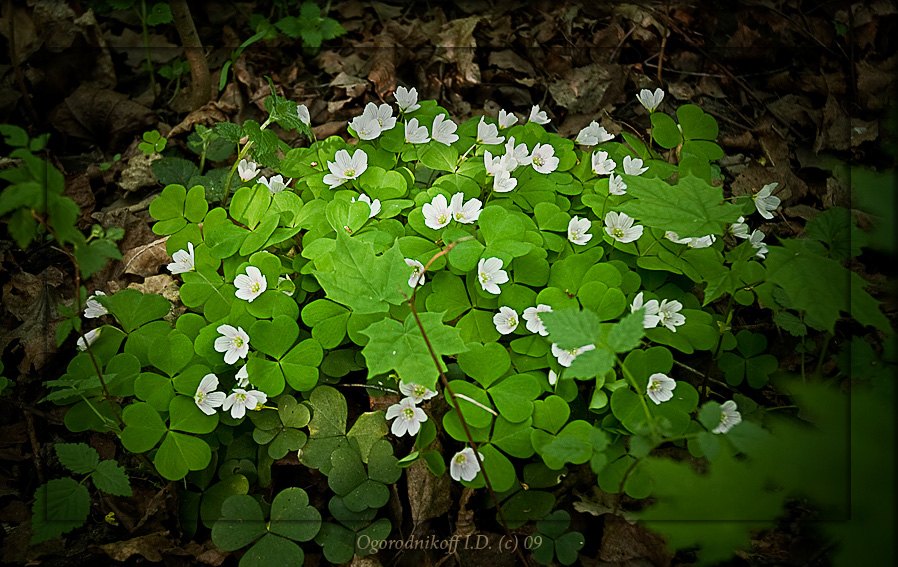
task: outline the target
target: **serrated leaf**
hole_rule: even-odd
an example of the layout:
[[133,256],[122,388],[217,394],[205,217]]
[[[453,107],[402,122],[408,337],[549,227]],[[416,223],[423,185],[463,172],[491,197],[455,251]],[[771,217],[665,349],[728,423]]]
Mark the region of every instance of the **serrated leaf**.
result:
[[53,538],[83,525],[87,518],[90,510],[90,497],[87,487],[71,478],[53,479],[46,484],[39,486],[35,494],[35,501],[32,507],[32,536],[30,541],[32,545]]
[[372,244],[350,237],[341,231],[337,231],[337,245],[329,258],[332,262],[327,270],[319,269],[313,272],[330,299],[349,307],[355,312],[361,314],[387,312],[389,304],[398,305],[404,301],[403,291],[408,292],[409,270],[397,243],[381,256],[375,256]]
[[86,474],[91,472],[96,468],[99,463],[99,455],[93,448],[83,443],[56,443],[54,448],[60,463],[71,471],[76,474]]
[[[438,372],[413,315],[410,313],[403,323],[390,319],[384,319],[369,326],[361,333],[371,338],[362,351],[368,365],[368,376],[372,377],[396,369],[401,380],[418,383],[431,389],[435,388]],[[431,345],[438,356],[462,353],[466,348],[457,329],[443,324],[441,320],[442,313],[421,313],[420,318]]]
[[658,178],[640,176],[628,178],[627,194],[636,197],[619,206],[619,210],[639,220],[642,225],[676,232],[681,238],[692,237],[699,237],[712,234],[722,235],[726,224],[736,222],[742,214],[740,207],[724,201],[721,189],[710,185],[705,181],[695,176],[687,176],[680,179],[677,185],[673,186]]
[[92,474],[91,478],[97,488],[105,493],[116,496],[124,496],[128,497],[132,496],[132,490],[130,484],[129,478],[124,469],[113,460],[105,460],[98,465]]

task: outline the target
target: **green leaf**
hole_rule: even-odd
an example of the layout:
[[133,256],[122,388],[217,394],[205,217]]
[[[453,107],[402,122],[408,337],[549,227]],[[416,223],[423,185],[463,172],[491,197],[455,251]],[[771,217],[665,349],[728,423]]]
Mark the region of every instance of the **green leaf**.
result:
[[722,235],[726,224],[736,222],[742,214],[740,207],[724,201],[720,187],[713,187],[703,180],[694,176],[681,177],[677,185],[671,186],[661,179],[639,176],[628,179],[627,194],[636,197],[619,206],[619,210],[637,219],[647,226],[676,232],[681,238],[692,237],[699,237],[711,234]]
[[809,238],[817,240],[826,245],[828,249],[828,256],[837,261],[842,261],[860,255],[862,247],[866,246],[867,242],[866,234],[858,228],[856,219],[851,215],[849,211],[841,207],[833,207],[824,211],[813,219],[807,222],[805,229],[805,235]]
[[783,240],[783,246],[770,246],[766,263],[768,270],[768,281],[783,288],[793,303],[794,308],[806,311],[809,316],[822,324],[824,330],[832,331],[841,311],[848,313],[863,325],[871,325],[885,332],[891,331],[889,321],[880,310],[878,302],[862,288],[868,284],[857,274],[848,270],[835,261],[817,254],[804,240]]
[[311,394],[307,403],[313,412],[309,424],[309,440],[300,453],[299,457],[302,463],[310,467],[320,469],[324,474],[328,474],[332,468],[330,456],[337,448],[345,442],[347,415],[348,414],[346,400],[340,392],[329,386],[318,386]]
[[145,402],[137,402],[126,407],[123,413],[123,419],[126,426],[122,433],[122,444],[127,450],[137,453],[143,453],[153,448],[167,430],[158,412],[149,404]]
[[380,256],[375,256],[372,244],[350,237],[343,232],[337,232],[337,245],[329,259],[331,263],[328,270],[320,269],[313,272],[326,292],[329,299],[348,306],[355,312],[360,314],[386,312],[391,304],[397,305],[405,301],[401,291],[409,291],[408,282],[409,270],[397,244]]
[[420,158],[420,162],[427,167],[434,170],[440,171],[455,172],[458,161],[458,151],[451,146],[447,146],[441,143],[431,144]]
[[462,371],[479,382],[486,389],[507,372],[511,367],[511,359],[506,348],[495,342],[486,344],[470,343],[466,346],[468,350],[458,355],[458,363]]
[[138,327],[146,323],[163,317],[168,314],[171,308],[170,302],[160,295],[150,294],[144,294],[138,291],[130,289],[124,289],[112,295],[106,296],[105,303],[109,311],[119,322],[126,333],[130,333]]
[[651,113],[652,133],[652,138],[662,147],[666,149],[671,149],[677,147],[683,140],[682,135],[677,125],[669,115],[658,112]]
[[222,518],[216,522],[212,529],[212,539],[216,546],[223,551],[236,551],[248,545],[257,539],[267,531],[262,510],[254,498],[248,495],[238,494],[227,499],[222,506]]
[[148,353],[149,359],[152,365],[166,373],[170,378],[186,367],[194,355],[194,345],[192,340],[178,330],[172,332],[156,340]]
[[93,448],[83,443],[56,443],[54,448],[60,463],[72,472],[76,474],[86,474],[94,471],[99,463],[99,455]]
[[91,478],[98,489],[111,495],[129,497],[133,495],[128,476],[125,472],[124,468],[120,466],[113,459],[100,462],[92,474]]
[[677,110],[677,117],[683,132],[683,137],[687,140],[712,140],[718,137],[718,126],[716,121],[713,116],[705,113],[700,107],[690,104],[686,104],[680,106]]
[[160,2],[153,5],[152,9],[147,13],[146,20],[147,25],[153,26],[170,23],[173,21],[173,16],[169,5],[165,2]]
[[271,321],[263,320],[256,321],[249,330],[249,334],[252,338],[252,346],[259,351],[276,359],[282,358],[293,345],[299,334],[299,328],[294,318],[284,315],[279,315]]
[[699,547],[698,562],[702,565],[711,565],[729,559],[736,548],[747,548],[750,544],[750,531],[773,526],[775,518],[780,515],[786,494],[781,491],[768,491],[766,476],[728,455],[722,454],[709,465],[708,475],[701,475],[695,472],[690,465],[667,459],[647,458],[644,462],[651,477],[664,480],[654,484],[652,495],[655,503],[641,513],[641,518],[650,528],[663,534],[674,548]]
[[35,493],[35,499],[32,509],[32,536],[30,541],[31,545],[48,540],[70,531],[83,525],[87,518],[90,510],[90,497],[87,487],[71,478],[53,479],[46,484],[39,486]]
[[341,305],[325,299],[319,299],[306,304],[302,310],[302,320],[304,324],[312,329],[312,336],[326,349],[332,349],[338,346],[345,338],[347,325],[350,315],[350,311]]
[[172,431],[168,433],[159,448],[153,462],[161,476],[170,480],[180,480],[190,471],[204,470],[211,460],[211,449],[205,441],[196,437]]
[[166,186],[175,184],[187,186],[192,178],[200,173],[198,167],[192,162],[182,158],[166,156],[151,163],[150,167],[153,173],[161,184]]
[[511,423],[521,422],[531,417],[533,410],[533,401],[542,393],[542,389],[534,377],[528,374],[516,374],[506,378],[496,385],[489,388],[488,392],[500,414]]
[[550,395],[544,400],[539,400],[534,403],[533,426],[537,428],[543,429],[553,434],[557,433],[564,425],[567,421],[570,415],[571,409],[568,403],[562,398],[556,395]]
[[[439,373],[413,316],[410,312],[403,323],[390,319],[384,319],[369,326],[361,333],[371,338],[362,351],[367,362],[369,378],[395,369],[402,381],[418,383],[434,390]],[[421,322],[436,355],[449,355],[461,353],[467,349],[457,329],[445,325],[441,322],[442,314],[428,312],[420,315]]]
[[317,535],[321,525],[321,515],[316,509],[309,505],[309,499],[307,493],[300,488],[293,487],[282,490],[274,499],[271,507],[270,532],[293,540],[302,542],[309,541]]

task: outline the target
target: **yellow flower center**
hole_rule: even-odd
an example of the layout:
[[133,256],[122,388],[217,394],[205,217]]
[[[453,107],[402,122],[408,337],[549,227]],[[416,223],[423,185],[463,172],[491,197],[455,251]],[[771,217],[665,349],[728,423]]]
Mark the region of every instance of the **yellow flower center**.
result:
[[234,344],[237,348],[241,348],[244,344],[244,340],[240,337],[238,336],[233,339]]
[[346,170],[344,174],[346,178],[351,178],[355,176],[355,170],[353,169],[349,169],[351,170]]
[[411,408],[404,408],[402,413],[405,418],[405,419],[410,420],[414,417],[414,410]]
[[250,288],[250,291],[255,294],[256,293],[258,293],[260,289],[260,284],[258,283],[253,283]]
[[619,228],[620,227],[616,227],[613,229],[613,233],[615,237],[620,238],[624,237],[625,233],[624,233],[623,229]]

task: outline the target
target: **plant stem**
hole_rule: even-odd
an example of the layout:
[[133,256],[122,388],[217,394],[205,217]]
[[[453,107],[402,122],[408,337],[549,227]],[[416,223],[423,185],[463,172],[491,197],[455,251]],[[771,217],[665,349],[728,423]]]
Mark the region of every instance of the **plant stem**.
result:
[[[640,401],[645,413],[652,432],[653,436],[657,436],[658,434],[653,417],[645,400],[645,395],[639,395]],[[621,369],[622,372],[638,395],[639,389],[634,376],[630,372],[628,368],[615,356],[615,361]]]
[[185,50],[185,55],[190,65],[192,78],[191,99],[192,110],[196,110],[208,103],[211,98],[211,80],[208,66],[203,49],[203,45],[200,41],[186,0],[170,0],[169,4],[173,14],[174,22]]
[[142,26],[142,34],[146,55],[146,60],[149,73],[150,74],[151,90],[154,101],[156,96],[156,90],[155,71],[151,57],[147,19],[146,0],[141,0],[139,11],[136,5],[134,5],[134,9],[140,19]]
[[[458,416],[468,440],[468,444],[472,450],[475,459],[483,476],[485,484],[496,507],[498,517],[509,538],[513,537],[505,519],[504,513],[484,467],[472,435],[458,404],[455,400],[457,396],[452,390],[440,363],[440,360],[427,335],[414,303],[417,287],[416,285],[411,297],[406,296],[407,302],[429,352],[437,368],[441,382],[448,394],[447,398],[452,400],[452,406]],[[448,253],[460,241],[472,238],[466,237],[452,243],[436,254],[429,260],[422,272],[422,276],[437,258]],[[529,565],[519,547],[515,546],[515,551],[522,565]]]

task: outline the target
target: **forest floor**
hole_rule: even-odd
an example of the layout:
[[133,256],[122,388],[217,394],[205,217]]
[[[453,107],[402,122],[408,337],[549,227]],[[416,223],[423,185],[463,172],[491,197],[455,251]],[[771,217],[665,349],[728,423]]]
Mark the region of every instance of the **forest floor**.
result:
[[[261,15],[275,21],[281,13],[268,2],[189,2],[212,75],[209,104],[193,109],[190,72],[183,73],[184,51],[173,25],[150,26],[145,43],[135,10],[111,11],[103,1],[3,3],[0,43],[11,58],[0,65],[0,122],[22,125],[32,136],[51,132],[47,156],[66,174],[66,192],[81,208],[80,225],[122,228],[124,261],[113,262],[86,283],[87,289],[111,293],[128,287],[171,295],[175,281],[161,269],[169,260],[163,250],[135,256],[132,252],[156,241],[146,203],[162,189],[138,146],[144,132],[155,129],[188,155],[187,137],[195,125],[263,119],[270,78],[281,95],[308,106],[316,138],[347,136],[346,125],[369,102],[391,102],[396,86],[417,87],[420,100],[434,99],[458,121],[504,109],[526,116],[535,103],[548,113],[551,129],[568,138],[595,119],[614,135],[626,130],[643,138],[650,121],[634,96],[640,89],[662,87],[666,106],[693,102],[718,119],[721,174],[733,196],[776,182],[782,207],[761,229],[770,239],[802,235],[805,222],[835,205],[851,210],[862,229],[873,223],[853,199],[851,183],[866,182],[865,171],[892,169],[898,155],[896,88],[898,9],[886,0],[853,4],[768,0],[739,4],[720,2],[618,4],[562,0],[530,2],[459,0],[455,3],[334,0],[328,12],[347,32],[314,50],[285,35],[258,41],[237,53]],[[43,381],[57,378],[75,351],[73,339],[56,348],[57,303],[73,297],[72,273],[61,252],[48,245],[20,252],[11,240],[0,240],[0,345],[6,376],[15,380],[14,393],[0,398],[0,517],[4,529],[0,562],[39,565],[137,564],[139,558],[168,565],[236,565],[236,561],[206,541],[185,543],[178,534],[172,489],[137,488],[133,499],[95,500],[89,527],[37,547],[28,547],[30,507],[34,490],[59,468],[50,451],[55,441],[88,442],[105,458],[116,458],[117,442],[99,433],[70,434],[62,424],[64,409],[43,402]],[[584,565],[689,565],[689,554],[671,555],[657,536],[610,515],[578,519],[582,531],[589,533]],[[806,511],[797,503],[778,529],[756,533],[751,551],[733,560],[731,565],[827,565],[828,544],[817,535]],[[850,267],[864,278],[890,318],[898,312],[898,296],[886,282],[896,275],[893,243],[859,256]],[[895,223],[895,185],[881,187],[882,225],[888,242]],[[465,559],[470,564],[503,565],[515,559],[511,555]],[[778,352],[781,369],[797,368],[798,353]],[[833,173],[846,163],[859,167],[855,181]],[[170,79],[158,74],[151,85],[146,58],[157,70],[168,66]],[[123,528],[102,522],[105,515],[114,510]],[[759,332],[775,333],[771,321],[756,321]],[[294,135],[283,140],[294,147],[308,142]],[[223,68],[228,67],[223,89],[218,89]]]

